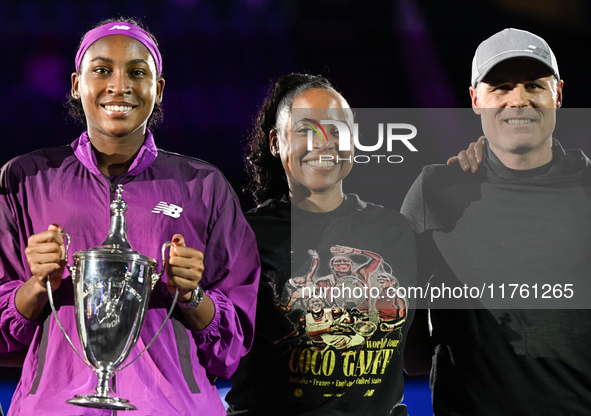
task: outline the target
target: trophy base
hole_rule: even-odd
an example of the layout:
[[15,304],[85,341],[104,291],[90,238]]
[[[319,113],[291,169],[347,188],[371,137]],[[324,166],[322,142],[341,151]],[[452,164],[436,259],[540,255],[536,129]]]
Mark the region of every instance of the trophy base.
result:
[[65,401],[68,403],[80,406],[93,408],[115,410],[137,410],[137,408],[131,404],[130,405],[128,400],[109,396],[89,395],[76,395],[75,398]]

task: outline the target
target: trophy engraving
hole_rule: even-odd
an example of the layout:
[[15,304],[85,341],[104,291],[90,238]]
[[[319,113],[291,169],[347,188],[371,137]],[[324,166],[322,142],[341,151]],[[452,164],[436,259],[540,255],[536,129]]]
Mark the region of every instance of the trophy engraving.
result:
[[[48,278],[47,284],[49,301],[55,318],[70,345],[81,359],[94,370],[98,377],[97,391],[87,395],[78,395],[66,402],[80,406],[116,410],[137,410],[127,399],[113,397],[110,386],[111,377],[137,360],[147,349],[161,332],[171,315],[178,296],[178,289],[166,318],[154,337],[134,360],[122,366],[138,339],[148,307],[149,297],[156,283],[164,272],[165,250],[172,242],[164,243],[161,250],[162,256],[161,272],[156,272],[157,262],[133,250],[127,238],[125,212],[128,207],[122,197],[123,187],[119,184],[116,197],[110,205],[112,213],[109,234],[102,245],[91,249],[76,252],[73,256],[74,264],[67,266],[73,280],[76,326],[84,357],[77,351],[58,319]],[[69,236],[64,233],[66,240],[66,260],[70,240]]]

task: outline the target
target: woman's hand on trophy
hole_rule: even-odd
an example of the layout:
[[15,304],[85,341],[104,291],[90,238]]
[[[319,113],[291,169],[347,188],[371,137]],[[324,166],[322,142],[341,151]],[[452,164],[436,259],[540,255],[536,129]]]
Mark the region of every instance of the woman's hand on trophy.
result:
[[32,235],[28,240],[28,245],[25,250],[25,254],[31,271],[31,277],[18,290],[15,299],[15,304],[20,313],[27,318],[33,320],[39,317],[48,300],[46,285],[48,276],[50,279],[52,292],[60,286],[65,266],[65,248],[59,224],[51,224],[47,231]]
[[197,249],[186,247],[184,237],[180,234],[174,234],[172,241],[173,244],[170,250],[168,260],[166,264],[167,280],[167,286],[170,293],[173,295],[178,287],[179,292],[178,302],[188,302],[201,279],[202,273],[204,269],[203,260],[203,253]]
[[[204,257],[202,252],[196,249],[186,246],[184,238],[181,234],[175,234],[172,239],[173,246],[171,247],[168,260],[166,264],[167,282],[167,287],[170,293],[174,295],[178,287],[179,293],[178,302],[182,303],[186,303],[191,301],[201,279],[204,268],[203,259]],[[206,293],[198,307],[191,309],[185,308],[181,308],[189,327],[193,331],[203,330],[213,319],[215,312],[215,307],[210,297]]]
[[46,288],[46,279],[49,275],[51,283],[51,289],[56,290],[60,285],[65,266],[65,251],[64,242],[61,233],[61,228],[59,224],[51,224],[47,231],[32,235],[28,240],[28,245],[25,250],[25,254],[31,271],[32,277],[41,287],[45,292]]

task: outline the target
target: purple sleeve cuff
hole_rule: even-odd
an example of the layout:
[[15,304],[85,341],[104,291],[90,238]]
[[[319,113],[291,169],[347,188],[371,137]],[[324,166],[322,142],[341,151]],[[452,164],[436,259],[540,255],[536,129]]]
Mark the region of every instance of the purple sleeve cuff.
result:
[[15,298],[17,290],[22,286],[23,281],[11,281],[0,286],[0,336],[3,340],[0,344],[0,354],[5,353],[10,353],[20,350],[29,345],[32,340],[36,330],[41,320],[32,321],[23,316],[17,309],[15,303]]
[[192,332],[194,337],[198,344],[206,342],[213,337],[219,335],[220,312],[219,303],[219,296],[215,293],[218,291],[203,290],[211,299],[214,305],[215,312],[212,320],[204,329],[197,331]]
[[206,291],[214,303],[215,310],[215,314],[213,319],[207,327],[200,331],[192,332],[194,338],[198,347],[198,355],[200,363],[206,368],[209,373],[222,378],[227,379],[233,374],[237,367],[242,356],[246,354],[247,350],[244,345],[244,336],[238,315],[232,303],[221,291],[215,289]]
[[16,292],[24,282],[19,281],[14,283],[19,283],[10,294],[8,300],[8,309],[7,307],[8,312],[17,322],[19,324],[23,326],[27,326],[31,325],[36,327],[39,323],[39,319],[35,320],[31,320],[22,315],[18,310],[15,303]]

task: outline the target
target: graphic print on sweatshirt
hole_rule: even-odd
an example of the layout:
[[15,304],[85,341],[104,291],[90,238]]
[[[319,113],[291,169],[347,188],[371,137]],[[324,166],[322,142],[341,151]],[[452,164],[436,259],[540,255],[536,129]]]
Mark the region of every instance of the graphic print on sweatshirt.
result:
[[[307,249],[309,259],[299,273],[291,277],[280,290],[273,284],[276,305],[286,314],[293,326],[293,331],[274,344],[288,343],[292,348],[289,362],[290,382],[302,385],[325,388],[324,397],[341,396],[347,387],[366,385],[365,397],[373,394],[372,385],[380,384],[391,360],[401,355],[402,328],[406,320],[408,305],[408,298],[395,296],[400,281],[393,275],[391,266],[376,252],[338,245],[333,245],[324,263],[315,249]],[[294,395],[302,394],[302,390],[296,389]]]

